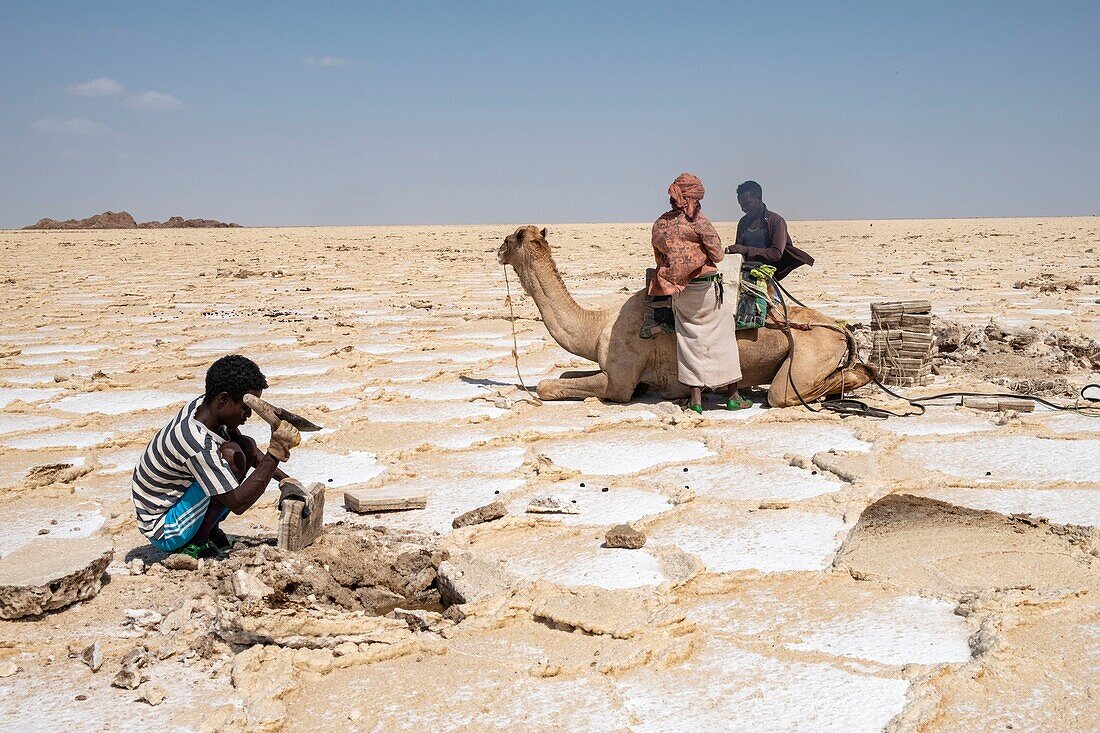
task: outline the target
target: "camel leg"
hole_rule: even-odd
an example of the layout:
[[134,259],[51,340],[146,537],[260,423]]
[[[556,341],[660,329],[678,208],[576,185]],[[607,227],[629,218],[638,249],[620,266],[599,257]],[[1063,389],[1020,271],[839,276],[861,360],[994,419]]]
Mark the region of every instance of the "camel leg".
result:
[[855,364],[850,369],[833,371],[826,380],[824,394],[830,396],[851,392],[870,383],[874,374],[869,367],[863,364]]
[[584,399],[591,397],[604,398],[608,384],[606,372],[600,371],[582,376],[541,380],[537,386],[537,395],[544,400]]
[[[826,333],[821,331],[816,348],[812,339],[804,339],[796,343],[793,363],[790,355],[784,361],[770,384],[768,396],[769,405],[773,407],[787,407],[801,404],[799,396],[808,403],[829,393],[831,388],[838,392],[840,388],[840,374],[836,366],[846,347],[843,343],[829,344]],[[853,383],[860,381],[853,378]]]

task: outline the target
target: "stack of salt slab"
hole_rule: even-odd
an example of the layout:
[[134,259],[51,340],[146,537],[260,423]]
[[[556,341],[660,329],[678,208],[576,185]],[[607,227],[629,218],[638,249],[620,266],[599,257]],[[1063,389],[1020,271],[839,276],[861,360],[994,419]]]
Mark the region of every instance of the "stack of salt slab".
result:
[[878,372],[879,378],[883,383],[896,386],[918,386],[930,383],[934,339],[931,326],[931,302],[924,300],[871,303],[872,349],[870,363]]

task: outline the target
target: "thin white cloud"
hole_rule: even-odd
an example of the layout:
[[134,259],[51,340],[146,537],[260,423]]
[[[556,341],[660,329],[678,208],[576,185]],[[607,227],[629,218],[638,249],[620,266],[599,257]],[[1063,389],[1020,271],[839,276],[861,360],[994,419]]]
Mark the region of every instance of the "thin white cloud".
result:
[[333,56],[326,56],[318,57],[311,55],[304,57],[304,65],[312,67],[331,68],[345,66],[348,62],[344,59]]
[[37,120],[31,124],[32,128],[39,131],[75,135],[97,135],[109,132],[109,128],[104,124],[81,117],[80,118],[60,119],[46,118]]
[[153,110],[177,110],[183,108],[183,103],[178,99],[168,94],[150,91],[128,97],[123,104],[132,109]]
[[97,97],[114,96],[122,93],[123,87],[120,82],[106,77],[100,77],[81,84],[72,84],[67,87],[71,95]]

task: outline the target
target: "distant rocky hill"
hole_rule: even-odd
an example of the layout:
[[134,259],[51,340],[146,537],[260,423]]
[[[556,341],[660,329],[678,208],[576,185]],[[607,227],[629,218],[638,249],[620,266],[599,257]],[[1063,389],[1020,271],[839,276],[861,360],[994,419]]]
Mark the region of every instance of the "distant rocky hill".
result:
[[239,224],[206,219],[184,219],[178,216],[174,216],[163,222],[153,221],[138,224],[133,216],[127,212],[112,212],[108,211],[83,219],[71,219],[62,222],[45,217],[34,224],[22,228],[28,230],[47,230],[60,229],[65,230],[88,229],[139,229],[186,228],[214,228],[241,227]]

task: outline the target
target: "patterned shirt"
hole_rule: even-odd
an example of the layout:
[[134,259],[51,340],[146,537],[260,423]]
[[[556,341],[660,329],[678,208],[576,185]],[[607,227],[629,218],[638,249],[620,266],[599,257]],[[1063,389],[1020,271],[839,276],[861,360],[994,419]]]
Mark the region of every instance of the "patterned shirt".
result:
[[673,295],[682,291],[693,278],[709,275],[717,271],[715,264],[723,259],[724,253],[719,236],[708,219],[701,213],[691,222],[681,210],[674,209],[661,216],[654,224],[652,230],[652,242],[657,268],[649,290],[650,295]]
[[208,496],[223,494],[238,487],[239,483],[228,464],[218,450],[227,438],[213,432],[195,418],[196,411],[203,399],[201,395],[184,406],[168,425],[159,431],[146,448],[134,471],[132,479],[132,497],[136,512],[138,528],[148,539],[159,540],[163,538],[164,517],[191,485],[197,483]]

